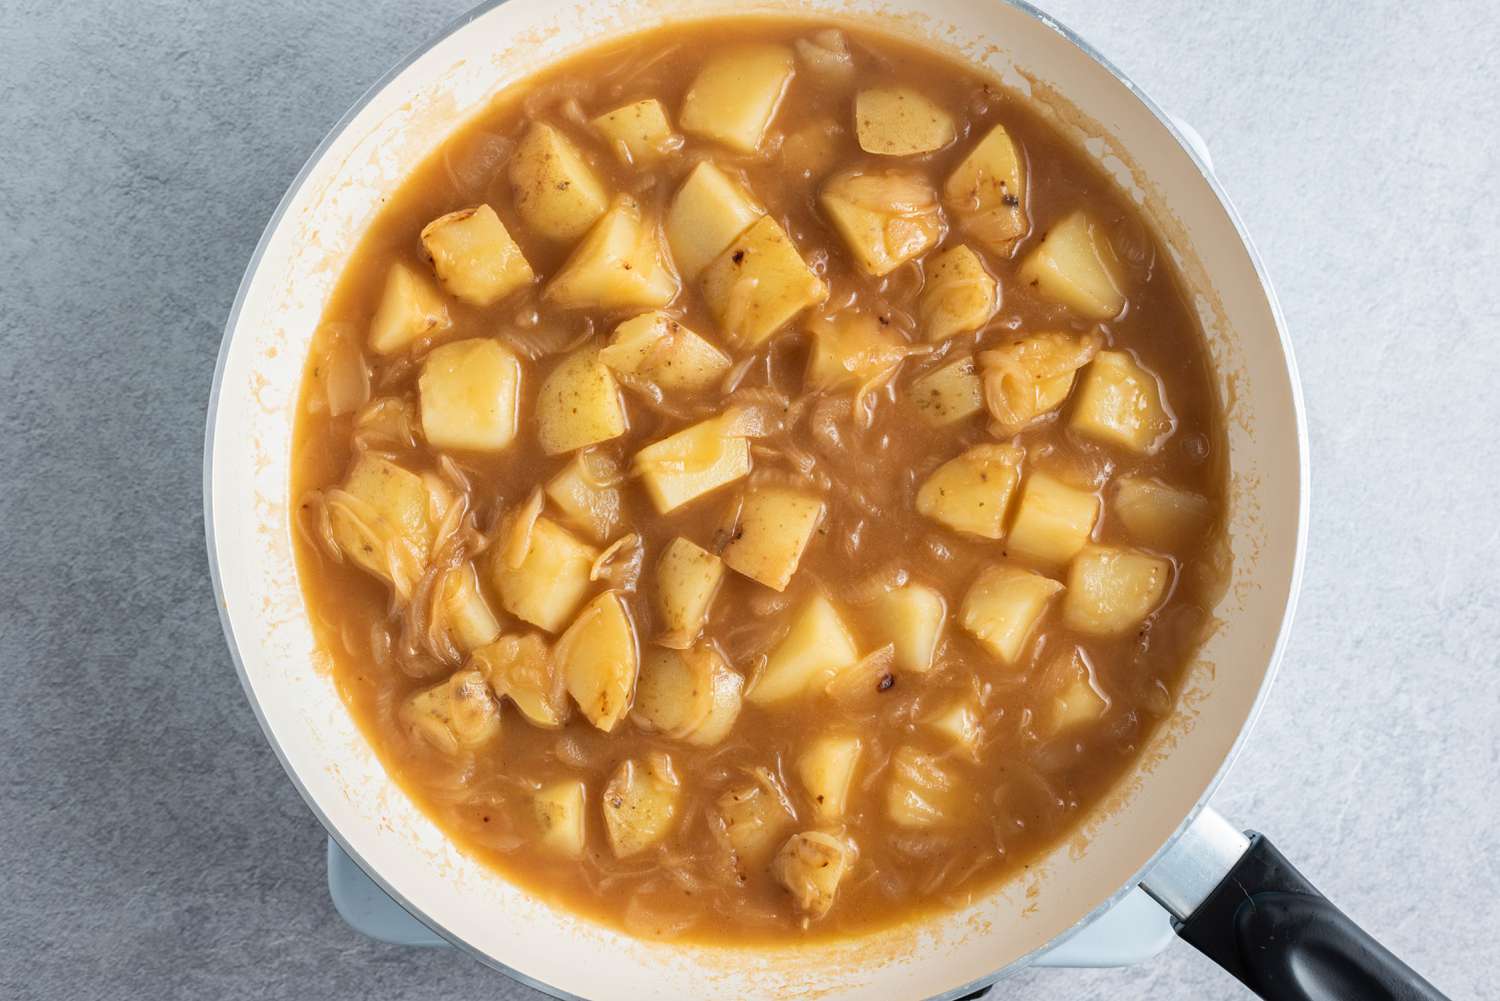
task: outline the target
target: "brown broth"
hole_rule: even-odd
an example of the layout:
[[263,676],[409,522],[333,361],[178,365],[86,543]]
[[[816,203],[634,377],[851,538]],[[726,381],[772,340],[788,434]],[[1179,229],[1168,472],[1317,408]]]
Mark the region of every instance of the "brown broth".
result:
[[[1041,621],[1022,666],[1003,667],[956,623],[965,589],[983,565],[1009,559],[1004,542],[959,535],[913,511],[915,489],[938,464],[993,436],[981,417],[939,430],[921,423],[905,390],[932,359],[912,358],[879,395],[872,424],[838,456],[819,449],[805,422],[793,436],[834,480],[829,512],[783,596],[730,571],[705,629],[745,674],[798,602],[821,587],[838,602],[865,652],[872,625],[856,599],[893,566],[944,593],[950,616],[937,668],[925,675],[896,672],[892,687],[849,708],[818,695],[786,707],[745,706],[727,740],[706,749],[641,731],[628,718],[606,735],[576,713],[562,730],[536,729],[506,704],[501,737],[472,755],[446,756],[418,738],[397,718],[401,702],[454,669],[419,657],[404,670],[380,647],[401,637],[400,613],[385,582],[329,556],[304,529],[295,533],[302,586],[320,643],[332,655],[339,692],[397,783],[464,849],[555,905],[635,933],[734,944],[854,935],[967,904],[1069,835],[1130,766],[1152,731],[1169,713],[1222,579],[1215,529],[1170,557],[1176,583],[1145,628],[1114,639],[1080,635],[1064,627],[1055,602]],[[1026,153],[1031,234],[1010,258],[983,255],[1004,290],[999,313],[978,333],[953,337],[946,358],[1041,330],[1094,330],[1016,278],[1018,260],[1064,214],[1083,206],[1106,228],[1126,267],[1130,306],[1101,328],[1110,347],[1127,350],[1161,379],[1177,428],[1157,454],[1144,458],[1081,440],[1061,417],[1022,432],[1028,465],[1091,481],[1107,501],[1106,476],[1148,475],[1208,498],[1220,525],[1227,480],[1219,412],[1201,332],[1145,222],[1093,162],[976,69],[895,39],[845,27],[859,69],[851,88],[817,88],[795,79],[771,130],[787,139],[769,157],[740,156],[695,137],[657,169],[633,171],[562,107],[573,98],[590,117],[640,97],[657,96],[674,116],[703,58],[728,41],[801,39],[821,26],[813,22],[717,20],[667,27],[575,56],[510,89],[430,156],[383,206],[343,272],[311,351],[296,424],[293,498],[339,483],[354,456],[351,416],[331,418],[322,404],[325,355],[335,335],[363,341],[392,260],[431,274],[417,235],[436,216],[485,201],[494,208],[544,283],[571,249],[531,235],[516,214],[504,166],[531,113],[565,129],[613,191],[634,191],[649,211],[661,211],[691,165],[706,154],[739,171],[833,288],[829,302],[880,312],[908,337],[922,270],[908,264],[883,280],[863,276],[815,203],[819,183],[842,166],[870,164],[852,136],[850,96],[862,83],[910,83],[956,115],[960,138],[942,151],[906,160],[940,184],[990,125],[1003,122]],[[706,817],[717,795],[751,768],[769,768],[806,816],[792,761],[813,733],[853,729],[866,740],[845,820],[859,857],[828,916],[805,924],[762,862],[733,879]],[[528,338],[550,350],[523,365],[520,435],[503,453],[452,455],[468,476],[476,525],[486,530],[571,459],[543,454],[528,423],[538,387],[566,343],[605,336],[627,314],[556,310],[540,301],[540,283],[487,309],[447,300],[453,324],[438,343],[474,337]],[[652,750],[669,752],[685,789],[675,828],[658,852],[617,861],[606,838],[597,798],[618,763]],[[646,574],[627,602],[643,647],[655,633],[650,571],[663,546],[679,534],[713,550],[739,485],[659,516],[636,480],[625,482],[627,523],[646,543]],[[885,816],[889,753],[903,744],[936,754],[961,782],[959,817],[946,827],[908,831]],[[578,863],[536,847],[530,784],[567,776],[583,778],[589,791],[588,854]],[[1049,710],[1048,663],[1075,643],[1085,649],[1109,708],[1099,720],[1049,739],[1038,722]],[[775,387],[796,399],[806,356],[803,315],[764,348],[742,385]],[[956,755],[925,722],[933,711],[970,692],[984,698],[978,762]],[[600,448],[621,459],[689,422],[660,414],[627,389],[628,432]],[[376,395],[416,399],[416,363],[365,353]],[[809,158],[799,131],[825,119],[842,123],[824,168],[795,172]],[[670,307],[683,322],[727,349],[693,282]],[[438,457],[420,442],[393,455],[407,469],[434,470]],[[1094,541],[1131,543],[1108,502]],[[710,398],[670,401],[698,418],[723,408]],[[758,453],[757,470],[793,470],[788,456]],[[506,615],[481,568],[487,599],[509,632],[520,626]],[[964,239],[953,225],[942,247]]]

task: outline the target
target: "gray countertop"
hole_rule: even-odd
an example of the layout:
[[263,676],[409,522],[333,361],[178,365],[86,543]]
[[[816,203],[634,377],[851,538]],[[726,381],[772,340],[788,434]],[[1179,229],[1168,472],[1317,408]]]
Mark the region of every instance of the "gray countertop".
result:
[[[469,1],[63,3],[9,0],[0,18],[0,716],[0,996],[24,998],[536,998],[452,952],[388,948],[357,937],[333,913],[323,885],[323,835],[273,758],[241,693],[220,635],[203,554],[199,465],[204,410],[221,329],[244,265],[279,196],[326,129],[390,63],[462,10]],[[1170,2],[1143,7],[1058,0],[1047,5],[1204,135],[1278,285],[1299,353],[1313,441],[1314,495],[1306,591],[1283,673],[1249,746],[1215,803],[1230,816],[1266,831],[1340,904],[1456,998],[1496,997],[1494,950],[1500,922],[1500,525],[1493,502],[1500,483],[1500,197],[1500,74],[1496,4]],[[1151,963],[1124,971],[1036,971],[1007,982],[998,996],[1049,999],[1238,997],[1230,982],[1181,943]]]

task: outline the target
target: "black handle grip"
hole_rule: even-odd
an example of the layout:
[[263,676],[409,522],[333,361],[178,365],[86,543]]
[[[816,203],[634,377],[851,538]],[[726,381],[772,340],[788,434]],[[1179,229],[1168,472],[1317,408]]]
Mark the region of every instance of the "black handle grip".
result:
[[1329,902],[1263,835],[1247,831],[1251,845],[1231,871],[1188,919],[1177,924],[1178,934],[1268,1001],[1448,1001],[1445,997]]

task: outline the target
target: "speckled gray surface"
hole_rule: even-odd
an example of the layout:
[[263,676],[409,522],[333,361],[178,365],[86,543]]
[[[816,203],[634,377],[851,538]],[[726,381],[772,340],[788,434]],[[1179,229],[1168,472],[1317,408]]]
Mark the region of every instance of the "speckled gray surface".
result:
[[[386,948],[358,938],[334,916],[323,887],[323,836],[263,742],[224,651],[206,573],[199,501],[200,438],[214,355],[241,270],[281,192],[330,123],[394,60],[463,9],[468,1],[54,3],[0,3],[0,814],[0,996],[23,998],[535,998],[453,953]],[[1333,897],[1456,998],[1496,998],[1494,940],[1500,932],[1500,573],[1499,479],[1500,205],[1498,8],[1474,3],[1161,3],[1142,7],[1061,0],[1049,4],[1166,105],[1198,126],[1273,272],[1296,340],[1310,413],[1315,490],[1306,591],[1283,674],[1249,747],[1216,801],[1227,814],[1268,831]],[[1006,983],[1001,996],[1044,999],[1240,997],[1207,962],[1180,944],[1152,963],[1129,971],[1036,971]]]

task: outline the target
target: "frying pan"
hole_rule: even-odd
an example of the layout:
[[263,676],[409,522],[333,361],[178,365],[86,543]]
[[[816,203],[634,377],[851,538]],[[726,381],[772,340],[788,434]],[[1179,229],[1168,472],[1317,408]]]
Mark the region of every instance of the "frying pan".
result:
[[[1204,162],[1166,115],[1088,45],[1031,6],[997,0],[657,0],[509,0],[476,8],[374,85],[319,146],[285,195],[254,253],[227,324],[210,402],[205,457],[205,516],[210,562],[226,637],[250,703],[289,776],[330,834],[378,885],[433,930],[481,961],[556,997],[698,999],[708,996],[879,999],[965,996],[1061,942],[1139,883],[1178,919],[1181,934],[1261,995],[1276,998],[1439,998],[1437,992],[1346,920],[1259,835],[1245,835],[1205,806],[1257,715],[1284,648],[1300,579],[1308,516],[1307,436],[1291,347],[1270,285],[1240,222]],[[853,940],[746,950],[637,940],[565,913],[525,893],[456,848],[393,783],[346,711],[316,646],[293,562],[289,508],[290,444],[302,363],[340,268],[383,201],[428,152],[499,90],[550,62],[615,35],[713,14],[821,14],[920,40],[986,67],[1107,168],[1153,221],[1203,322],[1228,413],[1233,569],[1214,632],[1189,670],[1178,705],[1114,795],[1036,866],[966,909]]]

